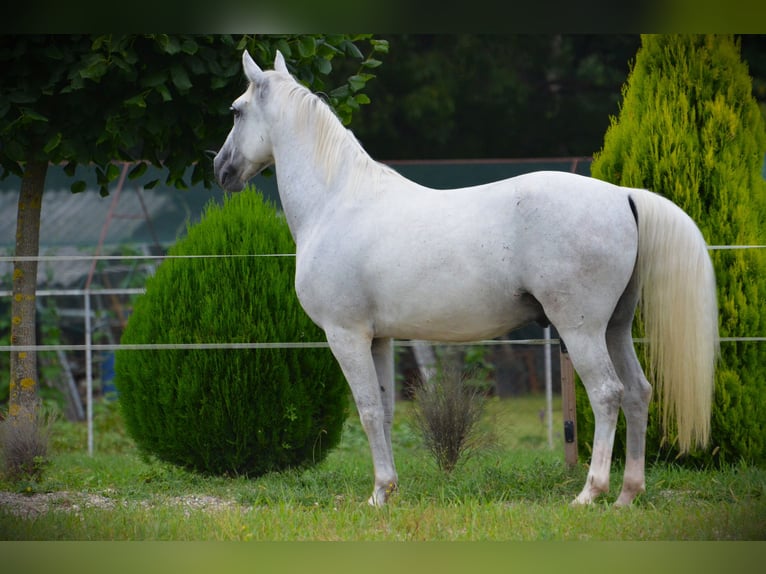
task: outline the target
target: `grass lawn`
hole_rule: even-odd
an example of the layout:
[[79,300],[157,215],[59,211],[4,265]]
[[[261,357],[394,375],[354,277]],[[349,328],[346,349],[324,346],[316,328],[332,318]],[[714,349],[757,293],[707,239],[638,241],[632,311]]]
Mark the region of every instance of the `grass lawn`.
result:
[[590,508],[568,506],[585,481],[588,461],[582,452],[579,466],[569,470],[563,462],[560,404],[554,404],[555,448],[548,448],[546,427],[540,417],[544,396],[489,400],[483,425],[496,439],[491,447],[473,454],[448,475],[439,470],[414,429],[409,403],[399,403],[394,429],[395,454],[400,480],[399,489],[385,508],[375,510],[365,503],[372,489],[372,467],[366,439],[355,416],[349,419],[340,445],[317,467],[266,475],[255,479],[206,477],[139,456],[123,428],[115,405],[99,405],[96,421],[96,453],[91,457],[85,453],[85,425],[59,422],[53,439],[51,464],[40,482],[15,484],[0,481],[0,540],[389,541],[503,541],[766,540],[766,470],[742,464],[721,470],[696,471],[657,463],[647,469],[647,491],[629,509],[615,509],[611,505],[620,490],[621,468],[614,466],[610,493]]

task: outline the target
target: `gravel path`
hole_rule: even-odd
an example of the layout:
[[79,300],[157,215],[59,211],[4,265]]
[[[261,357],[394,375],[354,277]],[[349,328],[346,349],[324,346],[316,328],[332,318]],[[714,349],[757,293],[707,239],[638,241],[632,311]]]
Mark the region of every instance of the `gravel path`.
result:
[[131,504],[138,504],[148,508],[154,507],[162,504],[174,506],[181,506],[189,510],[196,510],[217,511],[240,507],[235,502],[207,495],[188,495],[180,497],[173,497],[159,501],[148,501],[130,502],[115,496],[108,491],[101,494],[83,493],[67,491],[28,494],[11,492],[0,492],[0,512],[7,512],[23,518],[32,518],[50,512],[70,512],[79,513],[83,508],[113,509]]

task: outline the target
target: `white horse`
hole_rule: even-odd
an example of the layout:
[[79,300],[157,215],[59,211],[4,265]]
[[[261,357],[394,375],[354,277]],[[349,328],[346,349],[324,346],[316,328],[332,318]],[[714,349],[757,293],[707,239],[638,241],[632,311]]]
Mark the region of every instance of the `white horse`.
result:
[[350,386],[371,448],[375,479],[370,505],[383,505],[398,483],[390,440],[394,407],[393,338],[462,342],[495,337],[533,320],[555,325],[584,384],[595,416],[592,458],[585,486],[573,502],[585,505],[607,490],[617,414],[622,407],[627,423],[627,455],[622,490],[615,504],[628,505],[645,487],[644,463],[647,417],[651,388],[637,360],[630,331],[639,298],[650,344],[652,377],[661,388],[666,417],[675,424],[681,450],[707,443],[718,336],[715,278],[705,241],[696,225],[680,208],[658,195],[564,172],[538,172],[465,189],[437,190],[420,186],[370,158],[324,102],[300,84],[289,73],[282,55],[277,53],[273,71],[263,71],[245,51],[242,62],[250,87],[232,103],[233,127],[214,162],[216,177],[224,190],[240,191],[250,178],[274,163],[282,205],[297,248],[295,287],[304,311],[322,328]]

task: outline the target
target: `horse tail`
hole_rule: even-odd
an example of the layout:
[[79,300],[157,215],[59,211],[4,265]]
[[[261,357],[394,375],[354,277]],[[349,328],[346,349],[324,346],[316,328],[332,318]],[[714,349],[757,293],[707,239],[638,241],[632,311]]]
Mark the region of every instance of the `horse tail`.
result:
[[649,378],[653,381],[660,399],[663,429],[666,435],[674,419],[680,453],[686,453],[694,446],[706,447],[710,433],[710,417],[714,386],[715,365],[719,351],[718,312],[715,275],[705,240],[695,222],[674,203],[652,192],[637,189],[629,194],[636,208],[639,233],[637,272],[641,293],[640,312],[648,341],[647,353]]

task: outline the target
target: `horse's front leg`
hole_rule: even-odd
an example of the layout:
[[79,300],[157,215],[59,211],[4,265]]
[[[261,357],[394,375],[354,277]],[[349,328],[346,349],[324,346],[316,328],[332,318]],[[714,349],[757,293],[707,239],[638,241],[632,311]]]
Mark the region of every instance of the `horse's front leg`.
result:
[[392,427],[395,405],[394,361],[393,342],[389,337],[385,339],[374,339],[372,342],[372,355],[375,366],[384,415],[384,432],[389,451],[392,451],[391,431]]
[[[373,461],[375,477],[374,491],[368,502],[375,507],[384,505],[390,493],[396,488],[397,479],[390,442],[390,413],[388,417],[383,403],[381,387],[373,358],[373,341],[370,335],[342,328],[326,329],[327,340],[334,355],[338,361],[351,389],[362,425],[368,438]],[[374,347],[377,361],[385,371],[382,360],[388,353],[376,343]],[[393,387],[384,391],[393,394]]]

